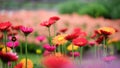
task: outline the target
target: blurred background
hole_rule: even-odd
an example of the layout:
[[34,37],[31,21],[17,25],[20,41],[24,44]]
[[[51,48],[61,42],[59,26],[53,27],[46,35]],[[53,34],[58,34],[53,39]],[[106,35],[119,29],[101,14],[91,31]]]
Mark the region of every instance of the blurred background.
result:
[[[57,27],[57,31],[58,33],[61,28],[65,28],[67,27],[69,29],[68,34],[73,28],[78,27],[80,27],[81,28],[88,33],[88,36],[90,36],[94,31],[96,29],[103,26],[108,26],[116,28],[118,31],[117,33],[110,37],[114,41],[115,39],[115,43],[110,44],[115,46],[115,51],[119,56],[120,52],[120,31],[119,33],[120,25],[120,0],[0,0],[0,22],[6,21],[10,21],[11,22],[15,25],[24,25],[29,26],[34,28],[34,32],[31,35],[29,41],[29,45],[28,49],[30,53],[36,53],[36,50],[38,50],[39,43],[40,42],[35,40],[36,36],[43,35],[47,36],[48,34],[47,29],[39,25],[41,22],[49,19],[49,17],[54,16],[58,16],[60,17],[60,21],[58,21],[56,25]],[[24,49],[24,42],[21,42],[21,43]],[[37,59],[35,60],[32,61],[36,63]],[[22,41],[23,41],[23,37],[20,37]],[[17,50],[19,53],[19,48],[20,50],[19,46]],[[38,58],[40,57],[36,56],[34,57]],[[53,29],[54,28],[51,28],[51,32]],[[45,41],[44,43],[46,43]],[[31,56],[30,58],[32,58]]]

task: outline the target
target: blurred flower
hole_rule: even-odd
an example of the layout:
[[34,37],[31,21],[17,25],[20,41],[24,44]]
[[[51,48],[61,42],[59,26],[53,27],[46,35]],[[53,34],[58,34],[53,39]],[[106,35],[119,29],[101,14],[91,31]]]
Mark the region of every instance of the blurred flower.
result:
[[120,41],[116,38],[115,38],[108,40],[107,44],[108,43],[109,44],[114,43]]
[[48,56],[52,53],[50,52],[46,50],[45,50],[43,54],[43,56]]
[[59,21],[59,17],[53,16],[55,17],[50,17],[48,21],[45,21],[39,24],[42,26],[50,27],[53,23],[54,24],[58,19]]
[[7,63],[9,60],[9,62],[12,61],[17,61],[18,59],[18,57],[16,53],[10,52],[4,53],[0,51],[0,57],[2,61]]
[[0,33],[0,40],[4,39],[3,38],[3,35],[1,31]]
[[69,64],[71,64],[71,63],[70,59],[64,56],[56,56],[52,55],[54,56],[49,56],[45,57],[42,61],[43,65],[47,68],[65,68],[63,67]]
[[19,29],[23,26],[21,25],[15,25],[17,26],[12,26],[10,27],[14,30],[21,30]]
[[21,30],[25,35],[26,36],[32,32],[33,32],[33,28],[32,28],[21,26],[20,30]]
[[[33,62],[29,59],[27,59],[27,68],[33,68]],[[26,59],[25,58],[21,60],[20,63],[22,63],[23,67],[21,68],[26,68]]]
[[14,65],[14,68],[23,68],[23,64],[22,63],[18,63],[15,67]]
[[11,25],[11,23],[9,22],[3,22],[1,23],[0,24],[0,31],[4,31],[8,30],[8,29]]
[[91,46],[93,46],[97,43],[94,41],[90,41],[87,43]]
[[49,20],[51,20],[58,21],[60,18],[56,16],[52,16],[54,17],[50,17]]
[[37,36],[36,39],[41,42],[45,40],[46,37],[44,36]]
[[36,54],[41,54],[43,52],[39,49],[36,49]]
[[62,45],[66,43],[67,41],[65,38],[66,35],[62,34],[60,35],[58,35],[53,38],[52,43],[55,45]]
[[[1,53],[6,53],[6,48],[4,46],[1,51],[3,52]],[[12,51],[11,48],[7,47],[7,52],[11,52]]]
[[103,58],[104,61],[109,62],[115,60],[117,58],[114,56],[107,56]]
[[59,57],[64,55],[60,52],[56,52],[55,55],[55,56],[59,56]]
[[73,39],[72,43],[77,46],[81,46],[80,47],[84,46],[88,43],[87,39],[83,38],[75,38],[77,39]]
[[4,46],[4,45],[0,43],[0,51]]
[[48,51],[50,51],[51,52],[55,50],[57,48],[55,46],[51,46],[48,44],[46,44],[42,47],[44,48]]
[[18,37],[17,35],[13,36],[8,36],[8,39],[11,41],[15,41],[19,38]]
[[17,35],[18,33],[18,31],[9,29],[8,34],[8,36]]
[[79,47],[73,44],[70,44],[67,48],[67,50],[72,51],[72,47],[73,45],[73,50],[77,50]]
[[72,33],[67,35],[65,38],[67,40],[72,40],[80,36],[81,30],[80,28],[75,28]]
[[14,42],[10,41],[8,43],[7,41],[7,45],[6,43],[7,47],[11,47],[10,48],[19,46],[19,42],[17,41]]
[[97,30],[95,31],[99,34],[108,35],[114,34],[116,31],[117,30],[111,27],[103,27],[101,28],[100,28]]
[[97,38],[96,42],[99,44],[103,42],[104,38],[104,36],[101,36]]
[[73,52],[75,53],[71,52],[69,54],[70,56],[79,57],[80,55],[80,53],[78,52]]
[[68,30],[68,29],[69,28],[63,28],[58,31],[64,33]]

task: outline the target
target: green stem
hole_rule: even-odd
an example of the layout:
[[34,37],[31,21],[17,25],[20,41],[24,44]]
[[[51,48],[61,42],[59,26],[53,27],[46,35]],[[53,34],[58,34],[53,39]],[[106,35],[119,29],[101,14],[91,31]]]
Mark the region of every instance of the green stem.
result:
[[48,27],[48,34],[49,32],[48,41],[51,46],[51,36],[50,31],[50,27]]
[[7,53],[7,44],[6,46],[7,38],[7,32],[5,30],[4,35],[4,41],[6,53]]
[[54,28],[54,36],[56,36],[56,24],[53,24]]
[[103,43],[104,55],[105,56],[107,56],[107,50],[106,39],[104,37]]
[[25,48],[25,52],[26,56],[25,54],[26,58],[26,66],[25,64],[26,67],[24,68],[27,68],[27,36],[25,36],[25,42],[26,40]]
[[72,57],[74,60],[74,46],[72,44]]
[[83,47],[80,47],[80,65],[82,63],[82,59],[83,53]]

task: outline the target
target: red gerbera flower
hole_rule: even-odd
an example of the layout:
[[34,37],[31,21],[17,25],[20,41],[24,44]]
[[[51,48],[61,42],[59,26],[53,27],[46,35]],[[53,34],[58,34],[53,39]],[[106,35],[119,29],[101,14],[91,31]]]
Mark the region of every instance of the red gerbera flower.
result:
[[15,66],[13,67],[16,68],[22,68],[24,66],[22,65],[24,64],[20,63]]
[[12,26],[12,29],[15,30],[20,30],[20,29],[22,25],[15,25],[17,26]]
[[84,46],[89,42],[85,39],[85,38],[75,38],[77,39],[73,39],[72,43],[77,46],[81,46],[79,47]]
[[71,64],[71,62],[67,57],[61,56],[49,56],[43,59],[43,65],[47,68],[64,68],[64,66],[66,66],[70,64]]
[[80,33],[81,33],[81,29],[79,28],[75,28],[72,33],[67,35],[65,38],[67,40],[72,40],[78,37],[79,37]]
[[4,22],[0,23],[0,30],[3,31],[7,31],[11,25],[11,23],[9,22]]
[[59,30],[60,32],[64,33],[69,29],[67,28],[63,28]]
[[55,16],[54,17],[50,17],[48,21],[45,21],[40,24],[42,26],[44,26],[49,27],[61,18]]

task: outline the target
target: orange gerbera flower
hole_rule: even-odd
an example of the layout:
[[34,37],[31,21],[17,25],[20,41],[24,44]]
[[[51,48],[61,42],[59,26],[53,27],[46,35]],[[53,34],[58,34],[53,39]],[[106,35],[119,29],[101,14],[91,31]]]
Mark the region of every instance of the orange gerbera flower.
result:
[[[27,59],[27,68],[33,68],[33,62],[29,59]],[[26,59],[25,58],[23,59],[19,62],[23,64],[22,68],[25,68],[26,64]]]
[[116,31],[117,30],[111,27],[101,27],[103,28],[99,28],[96,32],[99,34],[110,35],[115,33]]

